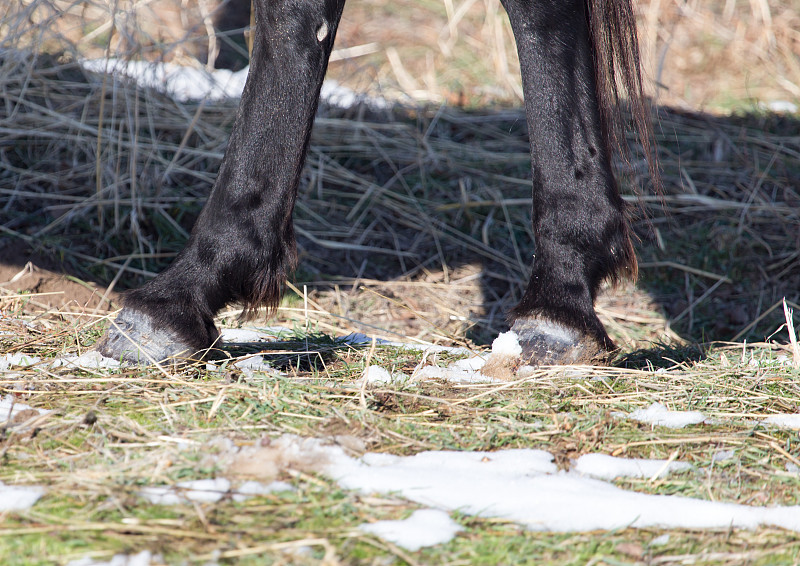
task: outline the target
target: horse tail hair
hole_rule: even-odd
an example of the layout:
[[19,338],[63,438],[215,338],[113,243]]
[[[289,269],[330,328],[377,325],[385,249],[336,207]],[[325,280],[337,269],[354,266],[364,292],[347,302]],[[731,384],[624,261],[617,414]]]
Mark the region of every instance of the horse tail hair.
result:
[[621,98],[621,87],[627,95],[628,105],[638,137],[648,163],[649,173],[656,191],[660,193],[661,185],[654,143],[650,104],[644,94],[635,12],[631,0],[585,0],[588,21],[593,51],[597,93],[602,118],[610,135],[609,143],[627,157],[629,152],[622,133]]

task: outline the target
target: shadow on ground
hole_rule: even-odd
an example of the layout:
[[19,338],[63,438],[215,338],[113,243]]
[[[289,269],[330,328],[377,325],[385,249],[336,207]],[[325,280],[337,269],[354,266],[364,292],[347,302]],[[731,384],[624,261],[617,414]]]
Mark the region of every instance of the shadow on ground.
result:
[[[505,327],[505,313],[520,297],[534,246],[530,226],[530,167],[524,113],[519,107],[468,112],[452,109],[377,109],[364,105],[348,109],[322,108],[316,123],[295,217],[302,260],[283,313],[294,317],[320,310],[344,327],[394,338],[401,336],[434,341],[487,343]],[[213,182],[233,118],[235,103],[181,103],[122,82],[103,90],[101,78],[83,73],[78,67],[42,57],[27,75],[4,65],[5,89],[20,94],[12,113],[0,107],[0,126],[20,132],[4,139],[0,153],[0,186],[7,201],[0,211],[0,259],[20,270],[27,260],[117,290],[137,285],[164,267],[181,246]],[[619,164],[631,208],[641,267],[640,284],[606,292],[599,302],[599,314],[627,353],[621,364],[655,363],[651,359],[690,360],[689,350],[673,350],[677,335],[694,342],[766,338],[784,322],[781,300],[800,303],[800,198],[795,180],[800,173],[800,120],[782,115],[709,116],[660,108],[655,119],[664,194],[653,195],[640,147],[631,140],[632,159]],[[633,351],[649,343],[670,345],[650,347],[650,354]]]

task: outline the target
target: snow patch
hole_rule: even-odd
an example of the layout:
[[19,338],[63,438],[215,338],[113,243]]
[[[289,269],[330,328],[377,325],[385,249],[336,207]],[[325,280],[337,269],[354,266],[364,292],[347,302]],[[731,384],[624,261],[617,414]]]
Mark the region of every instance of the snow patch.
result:
[[776,507],[764,508],[679,497],[642,494],[628,491],[601,480],[586,477],[576,472],[558,472],[549,453],[537,450],[508,450],[496,452],[425,452],[409,457],[369,453],[358,459],[347,457],[341,448],[317,444],[311,449],[325,453],[329,462],[321,471],[345,488],[367,493],[395,493],[426,506],[486,517],[496,517],[517,522],[532,530],[573,532],[631,527],[698,528],[756,527],[769,524],[800,532],[800,507]]
[[707,417],[702,413],[698,411],[672,411],[668,409],[663,405],[659,403],[653,403],[648,408],[635,410],[626,417],[639,421],[669,428],[682,428],[688,425],[703,423]]
[[44,493],[44,488],[39,486],[19,486],[7,485],[0,481],[0,512],[26,510],[33,506]]
[[470,369],[470,364],[478,365],[478,362],[469,362],[465,364],[460,364],[466,360],[460,360],[445,368],[434,366],[426,366],[418,370],[415,374],[415,378],[420,380],[429,379],[440,379],[456,383],[487,383],[500,381],[493,377],[487,376],[478,371]]
[[150,566],[153,562],[160,564],[163,562],[160,556],[153,556],[150,551],[142,551],[134,555],[115,554],[109,561],[98,561],[90,557],[69,561],[66,566]]
[[26,367],[41,363],[41,357],[32,356],[22,353],[9,353],[0,356],[0,371],[4,371],[9,369],[12,367]]
[[460,525],[451,519],[448,513],[440,510],[428,509],[414,511],[410,517],[404,520],[389,520],[359,525],[359,529],[378,536],[410,551],[416,551],[421,548],[449,542],[462,529]]
[[375,365],[370,365],[364,372],[363,378],[357,381],[362,384],[364,380],[369,384],[385,384],[402,382],[408,380],[408,376],[402,373],[391,373],[383,367]]
[[[127,77],[134,80],[139,86],[152,88],[166,93],[176,100],[183,102],[194,100],[219,100],[241,98],[249,71],[249,66],[236,72],[224,69],[215,69],[211,71],[204,68],[184,66],[171,63],[140,61],[128,61],[114,58],[104,59],[85,60],[81,62],[82,67],[88,71],[101,74],[108,73]],[[324,80],[319,98],[329,105],[342,108],[350,108],[359,104],[364,104],[374,109],[388,108],[389,104],[385,99],[372,97],[357,93],[333,80]]]
[[712,455],[712,462],[722,462],[732,460],[735,456],[735,450],[719,450]]
[[231,482],[225,478],[214,478],[210,479],[192,480],[180,482],[172,486],[159,486],[145,487],[139,491],[139,495],[151,503],[159,505],[175,505],[189,502],[208,503],[216,503],[229,494],[234,501],[240,502],[255,496],[280,491],[288,491],[293,490],[292,486],[284,482],[273,482],[269,484],[253,481],[248,481],[235,489],[231,489]]
[[793,414],[778,414],[769,416],[762,420],[761,423],[775,426],[779,428],[796,430],[800,428],[800,414],[797,413]]
[[517,332],[509,331],[504,333],[500,333],[494,340],[492,344],[492,354],[513,357],[519,357],[522,353],[522,348],[519,342]]
[[579,457],[572,468],[577,473],[601,479],[611,480],[622,477],[643,478],[654,478],[662,477],[670,472],[687,470],[692,468],[691,464],[683,462],[671,462],[666,460],[621,458],[603,454],[586,454]]
[[64,356],[53,360],[50,366],[54,368],[62,367],[67,368],[90,369],[100,369],[117,368],[121,365],[119,360],[106,357],[96,351],[88,351],[83,354]]
[[13,422],[22,412],[31,412],[31,416],[35,416],[34,412],[40,415],[51,413],[51,411],[43,409],[37,409],[23,403],[17,402],[11,393],[0,399],[0,423]]
[[82,67],[88,71],[102,74],[106,72],[131,78],[140,86],[152,88],[165,92],[178,101],[185,102],[192,100],[216,100],[241,97],[249,68],[237,72],[221,69],[210,72],[204,69],[195,68],[168,63],[154,63],[146,61],[127,61],[120,59],[110,58],[106,59],[85,60],[81,62]]
[[236,361],[233,365],[242,371],[249,379],[253,378],[255,372],[264,372],[274,374],[280,374],[269,363],[265,361],[262,355],[254,355],[247,358]]

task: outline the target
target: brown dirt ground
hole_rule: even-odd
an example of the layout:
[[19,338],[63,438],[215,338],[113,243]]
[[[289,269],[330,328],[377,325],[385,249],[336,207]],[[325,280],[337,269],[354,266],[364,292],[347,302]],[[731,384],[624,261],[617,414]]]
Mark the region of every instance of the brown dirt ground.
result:
[[27,311],[54,311],[75,313],[94,312],[98,314],[104,314],[117,308],[119,296],[113,290],[105,296],[107,289],[92,282],[85,282],[47,269],[41,268],[30,262],[22,266],[12,263],[0,262],[0,312],[17,312],[21,309]]

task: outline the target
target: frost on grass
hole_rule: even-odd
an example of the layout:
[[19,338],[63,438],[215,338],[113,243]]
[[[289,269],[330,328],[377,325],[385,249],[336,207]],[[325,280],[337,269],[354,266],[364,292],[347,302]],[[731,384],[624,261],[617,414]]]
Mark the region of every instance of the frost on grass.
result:
[[19,486],[7,485],[0,481],[0,512],[26,510],[33,506],[44,493],[44,488],[37,486]]
[[655,479],[666,475],[671,472],[688,470],[692,468],[691,464],[683,462],[672,462],[664,460],[621,458],[603,454],[584,454],[578,458],[571,469],[578,473],[596,478],[610,480],[623,477],[640,478],[650,478]]
[[423,547],[432,546],[449,542],[462,529],[460,525],[451,519],[448,513],[440,510],[430,509],[422,509],[414,512],[411,516],[404,520],[390,520],[380,521],[359,525],[360,530],[372,534],[413,552]]
[[682,428],[689,425],[698,424],[704,422],[707,417],[702,413],[698,411],[673,411],[668,409],[663,405],[659,403],[653,403],[648,408],[635,410],[626,417],[630,419],[659,426],[663,426],[669,428]]

